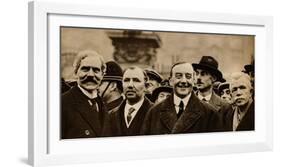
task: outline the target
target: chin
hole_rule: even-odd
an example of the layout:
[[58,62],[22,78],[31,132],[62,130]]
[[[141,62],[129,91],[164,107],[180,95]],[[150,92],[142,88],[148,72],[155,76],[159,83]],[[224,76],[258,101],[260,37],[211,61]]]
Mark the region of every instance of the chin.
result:
[[95,86],[90,85],[92,86],[87,85],[85,86],[83,86],[83,88],[89,91],[93,91],[97,89],[97,88],[96,84]]
[[236,106],[241,106],[239,107],[244,106],[248,103],[247,101],[243,101],[239,103],[235,103],[238,105]]

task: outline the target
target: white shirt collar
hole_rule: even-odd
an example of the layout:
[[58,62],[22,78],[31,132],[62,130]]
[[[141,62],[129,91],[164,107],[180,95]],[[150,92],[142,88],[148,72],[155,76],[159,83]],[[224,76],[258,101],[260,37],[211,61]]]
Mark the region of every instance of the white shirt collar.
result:
[[83,94],[85,94],[88,98],[93,99],[97,97],[97,90],[96,90],[91,94],[83,88],[78,84],[79,89],[81,90]]
[[182,100],[184,104],[184,109],[185,109],[188,103],[192,93],[188,93],[190,94],[188,95],[184,98],[182,98],[184,99],[180,98],[174,94],[173,97],[174,95],[174,103],[176,110],[177,114],[179,111],[179,105]]
[[212,92],[206,96],[205,97],[200,94],[200,92],[198,92],[198,98],[201,100],[203,100],[204,97],[208,103],[209,102],[212,96],[212,93],[214,92]]
[[[142,105],[144,101],[144,96],[140,101],[133,105],[128,104],[127,100],[125,105],[124,112],[124,116],[127,127],[129,127],[129,126],[133,120],[138,111]],[[128,124],[127,120],[127,116],[129,112],[129,109],[133,107],[135,109],[131,114],[132,117],[130,122]]]

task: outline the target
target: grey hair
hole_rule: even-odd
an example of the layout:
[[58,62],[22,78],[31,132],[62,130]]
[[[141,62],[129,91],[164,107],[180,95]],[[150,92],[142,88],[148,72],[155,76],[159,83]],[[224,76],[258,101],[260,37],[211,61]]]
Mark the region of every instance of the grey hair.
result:
[[251,89],[252,89],[251,80],[249,76],[249,75],[246,74],[242,72],[236,72],[232,74],[231,73],[230,79],[230,83],[229,81],[230,85],[230,88],[232,88],[233,81],[234,82],[238,80],[243,80],[246,85]]
[[101,67],[102,72],[105,73],[106,71],[106,66],[105,62],[103,58],[104,57],[100,55],[100,54],[93,50],[85,50],[78,52],[78,53],[74,61],[73,65],[74,69],[74,72],[76,75],[81,64],[81,61],[87,57],[91,57],[90,56],[94,57],[98,57],[100,60],[102,64]]

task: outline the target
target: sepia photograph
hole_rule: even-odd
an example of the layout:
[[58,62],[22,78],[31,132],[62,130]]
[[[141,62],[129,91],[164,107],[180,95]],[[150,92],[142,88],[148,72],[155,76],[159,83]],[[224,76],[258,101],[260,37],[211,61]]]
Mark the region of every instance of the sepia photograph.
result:
[[60,139],[135,136],[222,132],[255,131],[255,35],[219,34],[212,33],[157,31],[126,29],[108,29],[87,27],[60,26],[60,105]]

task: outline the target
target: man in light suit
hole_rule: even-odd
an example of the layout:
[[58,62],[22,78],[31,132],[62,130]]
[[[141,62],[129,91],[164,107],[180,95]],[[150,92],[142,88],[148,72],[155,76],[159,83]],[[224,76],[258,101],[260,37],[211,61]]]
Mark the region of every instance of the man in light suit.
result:
[[97,94],[97,90],[104,75],[106,68],[104,61],[101,55],[94,51],[86,50],[78,53],[74,62],[74,73],[77,78],[77,85],[73,87],[68,91],[62,95],[61,102],[61,139],[84,138],[99,137],[102,135],[103,123],[106,114],[103,103],[101,99]]
[[214,91],[213,88],[213,84],[217,81],[223,80],[222,74],[218,69],[218,63],[213,57],[209,56],[203,56],[198,64],[197,63],[193,63],[192,65],[195,71],[195,82],[197,90],[196,94],[200,100],[204,101],[210,104],[219,111],[222,108],[228,108],[229,104],[221,99]]
[[129,136],[140,135],[140,130],[143,124],[144,119],[146,114],[152,105],[152,104],[145,96],[145,91],[146,87],[145,86],[147,79],[145,72],[141,68],[135,67],[131,67],[126,69],[123,75],[123,87],[125,98],[119,107],[112,111],[109,116],[109,120],[106,123],[104,131],[104,136]]
[[153,106],[147,114],[143,125],[141,133],[145,135],[167,134],[188,133],[209,132],[220,131],[222,127],[221,126],[221,120],[218,114],[214,108],[210,105],[204,102],[201,102],[198,98],[193,92],[193,77],[194,73],[191,64],[183,62],[182,63],[178,63],[173,66],[170,73],[170,85],[173,86],[173,91],[172,95],[165,100]]

